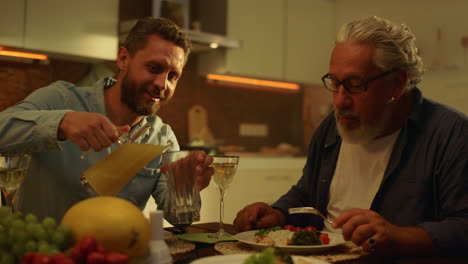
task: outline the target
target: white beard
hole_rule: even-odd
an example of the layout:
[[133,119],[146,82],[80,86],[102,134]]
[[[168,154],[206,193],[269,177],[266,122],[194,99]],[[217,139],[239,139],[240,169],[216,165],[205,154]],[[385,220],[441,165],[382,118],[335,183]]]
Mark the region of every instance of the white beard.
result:
[[365,145],[369,143],[381,135],[388,124],[388,122],[390,119],[390,110],[386,108],[381,118],[377,122],[373,123],[361,123],[359,127],[351,129],[349,129],[344,126],[339,122],[336,114],[336,109],[335,112],[335,119],[337,127],[339,134],[342,138],[342,140],[350,144],[356,144]]

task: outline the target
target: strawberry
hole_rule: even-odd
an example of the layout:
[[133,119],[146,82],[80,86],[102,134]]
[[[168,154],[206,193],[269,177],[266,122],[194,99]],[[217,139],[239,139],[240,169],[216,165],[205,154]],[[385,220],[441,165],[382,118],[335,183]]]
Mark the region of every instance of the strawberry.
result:
[[85,256],[80,247],[79,244],[76,244],[72,249],[70,253],[70,257],[74,262],[79,263],[85,260]]
[[86,263],[89,264],[104,264],[105,262],[105,257],[104,253],[98,252],[93,252],[89,253],[86,259]]
[[117,252],[112,251],[105,254],[105,264],[126,264],[129,258],[128,256]]
[[51,256],[44,254],[36,254],[33,259],[32,264],[52,264],[53,262]]
[[23,255],[21,260],[21,264],[32,264],[35,257],[38,253],[28,253],[24,255]]
[[78,243],[79,246],[84,256],[86,256],[91,252],[92,252],[96,251],[98,247],[97,242],[95,238],[90,236],[88,236],[81,238],[81,239]]

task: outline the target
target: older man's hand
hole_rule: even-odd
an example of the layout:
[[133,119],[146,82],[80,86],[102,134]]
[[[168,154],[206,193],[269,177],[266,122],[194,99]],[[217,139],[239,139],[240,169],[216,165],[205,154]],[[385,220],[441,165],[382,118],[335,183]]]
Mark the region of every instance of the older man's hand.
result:
[[284,214],[279,210],[273,208],[267,204],[262,202],[258,202],[249,205],[245,207],[237,213],[234,223],[235,228],[239,231],[245,231],[265,228],[269,228],[275,226],[281,226],[285,224],[286,218]]

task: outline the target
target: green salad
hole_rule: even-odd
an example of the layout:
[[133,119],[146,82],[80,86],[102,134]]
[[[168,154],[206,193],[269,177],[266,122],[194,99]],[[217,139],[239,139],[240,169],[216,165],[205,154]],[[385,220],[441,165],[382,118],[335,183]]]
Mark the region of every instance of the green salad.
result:
[[277,263],[286,264],[294,264],[294,263],[291,256],[287,253],[278,248],[269,247],[265,249],[262,252],[253,254],[244,260],[243,264],[279,264]]

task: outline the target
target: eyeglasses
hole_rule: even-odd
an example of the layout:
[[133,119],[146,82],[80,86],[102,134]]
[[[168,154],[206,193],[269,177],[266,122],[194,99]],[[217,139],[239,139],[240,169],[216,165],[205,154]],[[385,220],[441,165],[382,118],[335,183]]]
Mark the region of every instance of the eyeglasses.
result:
[[367,79],[362,78],[358,77],[352,77],[342,80],[342,81],[334,77],[327,73],[321,78],[324,85],[327,90],[334,92],[338,92],[341,84],[347,92],[351,94],[356,94],[361,93],[366,91],[369,83],[373,81],[388,75],[396,71],[396,69],[392,69],[394,70],[387,71],[377,75],[377,76]]

